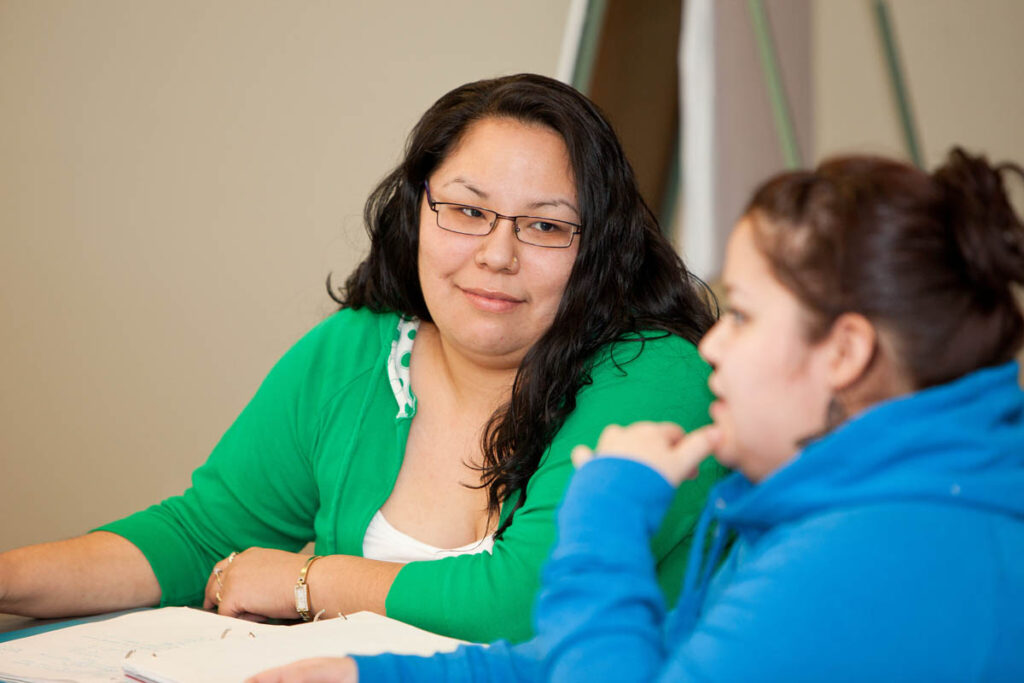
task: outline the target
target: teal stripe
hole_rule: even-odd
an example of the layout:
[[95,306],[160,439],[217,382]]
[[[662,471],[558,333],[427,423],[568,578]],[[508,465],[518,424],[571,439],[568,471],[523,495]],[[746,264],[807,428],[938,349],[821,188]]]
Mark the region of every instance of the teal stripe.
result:
[[748,0],[748,5],[751,16],[761,64],[772,107],[777,134],[786,167],[790,169],[803,167],[801,155],[782,78],[776,50],[764,5],[763,0]]
[[586,7],[584,22],[576,57],[571,84],[579,91],[585,94],[589,94],[593,72],[607,4],[607,0],[589,0]]
[[894,26],[889,12],[888,3],[884,0],[874,0],[874,7],[877,26],[883,45],[890,81],[897,104],[904,141],[909,157],[918,168],[924,167],[907,87],[897,45]]

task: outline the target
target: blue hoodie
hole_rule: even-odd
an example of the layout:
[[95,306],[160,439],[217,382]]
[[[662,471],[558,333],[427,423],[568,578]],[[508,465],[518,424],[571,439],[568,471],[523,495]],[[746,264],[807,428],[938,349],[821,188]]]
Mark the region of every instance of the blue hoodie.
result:
[[[673,495],[670,485],[649,467],[614,457],[593,460],[575,475],[559,515],[559,541],[546,568],[536,615],[538,637],[515,648],[502,643],[429,658],[358,658],[362,680],[562,680],[655,681],[1024,681],[1024,395],[1017,385],[1018,366],[1011,363],[875,406],[814,443],[757,486],[735,474],[712,491],[697,534],[711,533],[707,544],[694,544],[682,595],[674,612],[666,614],[648,544]],[[730,536],[737,538],[720,571],[710,577]]]

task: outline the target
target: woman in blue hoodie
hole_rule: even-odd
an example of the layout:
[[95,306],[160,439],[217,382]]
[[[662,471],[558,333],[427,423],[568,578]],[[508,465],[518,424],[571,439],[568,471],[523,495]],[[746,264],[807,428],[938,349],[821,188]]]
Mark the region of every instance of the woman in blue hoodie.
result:
[[[712,366],[712,426],[687,434],[671,423],[645,423],[605,429],[595,455],[582,448],[573,457],[580,465],[559,514],[559,541],[546,568],[536,614],[537,638],[521,646],[464,647],[449,655],[312,660],[261,676],[258,680],[367,680],[1024,681],[1024,400],[1014,359],[1024,337],[1024,323],[1010,286],[1024,282],[1024,226],[1008,201],[1002,176],[1019,165],[993,165],[955,149],[941,168],[929,175],[906,165],[873,157],[848,157],[826,162],[814,171],[786,173],[769,180],[756,192],[730,240],[723,276],[730,306],[699,347]],[[667,614],[650,555],[650,539],[679,482],[710,452],[738,472],[713,490],[697,533],[681,598],[675,610]]]

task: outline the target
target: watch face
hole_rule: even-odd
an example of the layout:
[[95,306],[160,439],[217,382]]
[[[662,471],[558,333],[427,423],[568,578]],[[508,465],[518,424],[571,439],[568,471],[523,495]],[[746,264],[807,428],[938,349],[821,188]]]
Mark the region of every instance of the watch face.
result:
[[294,587],[296,611],[305,619],[308,619],[309,613],[309,596],[308,585],[304,584],[299,584]]

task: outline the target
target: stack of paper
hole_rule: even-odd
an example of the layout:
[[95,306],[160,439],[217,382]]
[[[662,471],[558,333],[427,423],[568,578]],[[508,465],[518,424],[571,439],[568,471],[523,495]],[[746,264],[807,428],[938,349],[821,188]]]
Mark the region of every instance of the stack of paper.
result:
[[74,680],[87,683],[123,681],[125,676],[152,683],[193,683],[239,680],[263,670],[302,658],[390,652],[425,655],[454,650],[462,641],[433,634],[377,614],[362,612],[346,617],[290,626],[258,624],[189,608],[166,608],[129,614],[104,621],[84,624],[0,644],[0,680],[33,683]]

